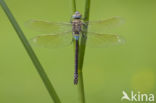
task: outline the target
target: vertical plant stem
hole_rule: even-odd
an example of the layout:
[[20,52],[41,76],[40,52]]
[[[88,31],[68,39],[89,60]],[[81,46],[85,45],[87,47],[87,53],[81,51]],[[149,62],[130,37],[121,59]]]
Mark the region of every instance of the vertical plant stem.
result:
[[80,94],[81,94],[80,99],[81,97],[81,103],[85,103],[85,94],[84,89],[83,74],[83,67],[84,59],[86,44],[87,40],[87,36],[88,24],[89,19],[90,7],[90,0],[86,0],[85,3],[85,8],[84,19],[83,19],[85,24],[87,25],[85,26],[83,26],[83,31],[84,29],[83,34],[84,35],[86,36],[82,36],[81,39],[80,45],[79,56],[79,67],[78,65],[79,69],[79,85],[78,83]]
[[76,0],[72,0],[72,9],[73,13],[76,12]]
[[[90,6],[91,0],[86,0],[85,7],[84,20],[84,22],[88,22],[89,20],[90,10]],[[87,25],[88,27],[88,24]]]
[[0,4],[7,16],[16,32],[24,47],[32,61],[42,80],[50,95],[54,102],[55,103],[61,103],[61,102],[53,86],[44,70],[38,59],[30,45],[28,41],[24,35],[23,31],[21,29],[17,23],[15,19],[9,9],[5,2],[2,0],[0,0]]
[[79,60],[80,60],[79,64],[79,68],[81,72],[83,68],[84,59],[85,51],[87,39],[86,36],[87,38],[88,25],[90,10],[90,0],[86,0],[85,8],[84,19],[83,19],[85,23],[85,26],[83,26],[83,35],[85,35],[85,37],[82,36],[81,38],[80,49],[80,55]]
[[85,103],[85,94],[84,87],[83,76],[83,72],[79,70],[78,74],[79,72],[79,78],[78,87],[78,91],[80,102],[81,103]]
[[83,35],[85,35],[85,37],[82,36],[81,38],[80,49],[80,54],[79,61],[80,59],[79,66],[80,72],[81,70],[82,72],[84,59],[86,44],[87,40],[86,36],[87,37],[88,24],[90,11],[90,0],[86,0],[85,8],[84,19],[83,19],[85,23],[85,26],[83,26]]

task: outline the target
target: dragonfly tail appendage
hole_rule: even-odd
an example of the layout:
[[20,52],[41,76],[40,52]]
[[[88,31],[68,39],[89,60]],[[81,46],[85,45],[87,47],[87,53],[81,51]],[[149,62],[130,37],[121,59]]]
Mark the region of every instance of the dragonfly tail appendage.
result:
[[76,45],[75,50],[75,68],[74,79],[74,83],[75,85],[78,84],[78,58],[79,44],[79,40],[75,40],[76,44],[75,42]]
[[74,75],[74,84],[77,85],[78,83],[78,74],[76,72]]

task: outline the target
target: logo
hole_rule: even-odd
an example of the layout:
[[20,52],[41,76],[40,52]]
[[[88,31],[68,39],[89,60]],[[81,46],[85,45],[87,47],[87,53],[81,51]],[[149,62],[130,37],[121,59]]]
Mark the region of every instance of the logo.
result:
[[123,95],[121,99],[121,101],[125,100],[129,101],[133,101],[131,102],[135,101],[133,102],[137,101],[140,102],[138,101],[143,102],[153,102],[154,100],[154,94],[147,94],[139,92],[136,93],[133,91],[132,90],[130,95],[128,95],[125,91],[121,92],[123,93]]

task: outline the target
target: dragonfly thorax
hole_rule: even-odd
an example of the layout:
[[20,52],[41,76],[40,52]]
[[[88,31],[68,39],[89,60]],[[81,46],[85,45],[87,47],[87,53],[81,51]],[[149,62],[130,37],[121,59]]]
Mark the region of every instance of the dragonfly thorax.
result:
[[82,23],[80,19],[74,19],[72,22],[72,27],[73,35],[76,34],[80,34],[82,25]]

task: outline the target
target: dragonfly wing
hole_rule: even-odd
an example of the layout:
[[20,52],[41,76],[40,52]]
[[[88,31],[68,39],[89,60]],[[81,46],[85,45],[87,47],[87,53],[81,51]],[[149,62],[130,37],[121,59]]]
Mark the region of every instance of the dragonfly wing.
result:
[[105,30],[110,29],[114,27],[118,26],[124,23],[124,20],[122,18],[118,17],[113,17],[108,19],[97,21],[95,21],[89,22],[89,30],[92,31],[94,29],[96,29],[100,31],[101,30]]
[[72,32],[65,32],[67,33],[59,34],[49,34],[45,35],[47,34],[43,35],[37,36],[31,39],[31,41],[30,41],[32,45],[39,46],[39,47],[52,48],[62,47],[70,45],[72,41]]
[[106,47],[110,45],[115,45],[124,43],[124,39],[122,39],[119,35],[111,34],[104,34],[96,33],[88,32],[87,37],[88,35],[87,41],[87,45],[91,47]]
[[38,20],[31,20],[27,22],[26,25],[27,26],[30,28],[40,32],[47,33],[49,33],[54,32],[52,33],[57,32],[67,31],[71,30],[72,26],[71,23],[65,23],[61,22],[63,23],[58,23],[46,21]]

